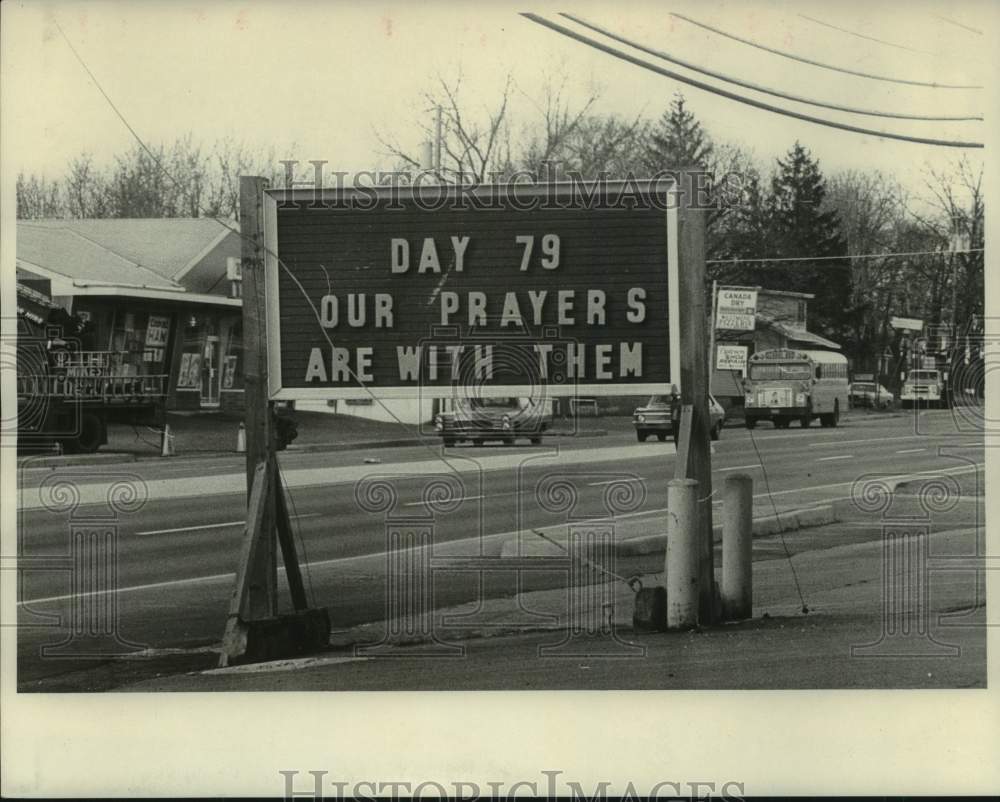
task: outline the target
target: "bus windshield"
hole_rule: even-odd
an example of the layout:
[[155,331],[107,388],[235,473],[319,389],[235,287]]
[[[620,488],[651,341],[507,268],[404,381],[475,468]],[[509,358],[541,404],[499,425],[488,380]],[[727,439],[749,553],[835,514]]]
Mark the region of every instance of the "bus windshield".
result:
[[749,379],[758,381],[781,380],[807,380],[811,378],[812,372],[810,364],[802,362],[786,363],[751,363],[749,370]]
[[939,372],[931,370],[915,370],[910,372],[908,379],[916,381],[937,381]]

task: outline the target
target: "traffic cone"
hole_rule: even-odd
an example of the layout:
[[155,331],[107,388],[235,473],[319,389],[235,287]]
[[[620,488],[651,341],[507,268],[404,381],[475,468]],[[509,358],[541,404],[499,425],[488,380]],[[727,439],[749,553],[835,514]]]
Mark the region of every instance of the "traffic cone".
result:
[[161,457],[175,456],[175,451],[173,439],[169,424],[165,424],[161,437]]
[[246,453],[246,428],[244,423],[240,422],[238,427],[236,445],[236,453]]

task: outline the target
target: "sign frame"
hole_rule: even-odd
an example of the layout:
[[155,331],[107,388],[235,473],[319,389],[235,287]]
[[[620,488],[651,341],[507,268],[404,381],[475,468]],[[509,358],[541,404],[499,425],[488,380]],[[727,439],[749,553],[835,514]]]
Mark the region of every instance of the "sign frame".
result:
[[[412,200],[417,194],[431,201],[441,195],[490,198],[497,192],[498,185],[458,186],[446,184],[421,184],[416,186],[384,186],[265,189],[262,193],[264,288],[265,307],[264,332],[267,366],[267,392],[269,400],[355,400],[359,399],[406,400],[452,396],[461,385],[455,383],[411,386],[362,386],[356,382],[352,386],[283,387],[281,383],[281,348],[279,296],[279,273],[278,201],[289,201],[305,206],[331,199],[342,204],[358,198],[369,204],[374,200]],[[603,191],[647,190],[665,198],[664,223],[666,232],[667,314],[665,333],[669,335],[670,370],[667,380],[653,382],[556,385],[481,385],[476,388],[476,397],[535,396],[542,386],[545,395],[579,394],[605,396],[668,394],[672,386],[681,387],[681,337],[679,268],[682,256],[680,251],[679,208],[683,195],[674,178],[664,176],[659,178],[598,182]],[[592,188],[594,181],[504,185],[521,198],[566,198],[582,188]]]

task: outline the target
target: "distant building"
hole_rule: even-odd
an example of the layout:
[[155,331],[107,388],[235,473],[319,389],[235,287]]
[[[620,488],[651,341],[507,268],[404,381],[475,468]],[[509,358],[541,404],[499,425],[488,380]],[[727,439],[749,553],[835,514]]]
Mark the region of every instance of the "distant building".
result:
[[16,255],[17,283],[47,294],[56,305],[90,322],[83,349],[115,351],[123,371],[137,375],[164,374],[168,376],[167,409],[243,408],[242,324],[239,273],[241,242],[236,222],[225,226],[210,218],[172,219],[106,219],[18,221]]
[[711,392],[725,407],[742,406],[744,396],[740,381],[745,376],[745,372],[717,369],[719,351],[734,346],[746,349],[745,354],[747,358],[756,352],[774,348],[791,348],[839,350],[841,345],[807,330],[807,302],[815,298],[814,294],[764,289],[758,290],[756,326],[753,332],[717,332],[714,352],[711,356]]

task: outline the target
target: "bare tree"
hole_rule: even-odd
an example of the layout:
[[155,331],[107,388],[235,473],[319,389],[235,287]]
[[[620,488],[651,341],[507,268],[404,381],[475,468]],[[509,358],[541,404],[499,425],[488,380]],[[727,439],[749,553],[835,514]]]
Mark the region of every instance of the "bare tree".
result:
[[[473,110],[463,105],[461,73],[452,83],[438,75],[435,91],[423,93],[422,98],[427,107],[427,114],[415,124],[423,135],[423,141],[434,141],[436,133],[430,120],[430,113],[439,108],[442,116],[441,149],[441,169],[445,176],[457,176],[479,183],[485,181],[489,176],[509,171],[509,143],[508,112],[513,83],[512,78],[508,75],[498,100],[492,108],[485,106],[478,110]],[[414,151],[403,146],[394,137],[376,132],[375,135],[387,154],[395,158],[406,167],[420,169],[426,166]]]

